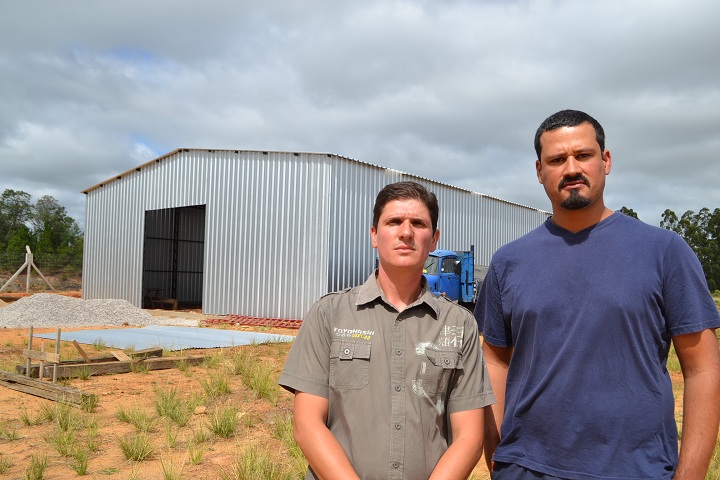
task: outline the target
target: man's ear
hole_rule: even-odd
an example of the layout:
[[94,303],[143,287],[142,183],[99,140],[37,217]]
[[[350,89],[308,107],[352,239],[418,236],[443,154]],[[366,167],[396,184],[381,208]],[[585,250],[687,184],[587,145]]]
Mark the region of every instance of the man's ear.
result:
[[371,240],[371,244],[373,248],[377,248],[377,232],[374,226],[371,226],[370,232]]
[[538,158],[535,163],[536,169],[536,173],[538,180],[540,184],[543,184],[541,173],[542,171],[542,165],[540,160]]
[[605,165],[604,167],[605,171],[605,175],[609,175],[612,167],[612,159],[610,151],[606,149],[603,153],[603,154],[602,158]]
[[438,241],[439,239],[440,233],[439,229],[436,229],[433,235],[433,240],[431,246],[432,247],[431,250],[432,251],[436,250]]

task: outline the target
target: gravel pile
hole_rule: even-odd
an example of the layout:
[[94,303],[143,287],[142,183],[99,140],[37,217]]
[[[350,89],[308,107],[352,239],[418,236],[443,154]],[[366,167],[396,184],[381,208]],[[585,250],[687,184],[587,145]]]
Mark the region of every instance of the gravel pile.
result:
[[114,299],[92,300],[86,300],[55,294],[38,293],[18,300],[0,309],[0,327],[16,328],[43,327],[94,326],[120,326],[124,325],[139,326],[155,325],[166,323],[167,319],[157,318],[124,300]]

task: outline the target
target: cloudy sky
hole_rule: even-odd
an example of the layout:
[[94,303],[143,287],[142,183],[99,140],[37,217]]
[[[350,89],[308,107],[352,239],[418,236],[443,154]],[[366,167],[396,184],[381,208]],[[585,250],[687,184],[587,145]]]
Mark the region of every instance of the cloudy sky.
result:
[[678,213],[720,207],[720,33],[720,3],[716,0],[488,0],[380,1],[300,0],[226,1],[145,0],[36,2],[0,0],[0,189],[23,190],[35,199],[52,194],[83,227],[84,223],[84,189],[179,147],[327,152],[399,170],[548,211],[551,207],[535,176],[532,141],[535,129],[546,116],[566,107],[587,111],[603,124],[614,163],[605,194],[609,208],[632,207],[645,222],[658,225],[665,208]]

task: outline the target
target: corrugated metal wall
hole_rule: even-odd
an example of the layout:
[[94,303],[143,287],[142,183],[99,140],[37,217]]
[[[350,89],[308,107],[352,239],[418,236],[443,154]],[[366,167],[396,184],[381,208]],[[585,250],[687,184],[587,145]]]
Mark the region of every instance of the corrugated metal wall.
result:
[[[369,233],[375,196],[384,185],[401,180],[418,180],[437,194],[440,205],[440,246],[449,249],[467,249],[471,243],[476,247],[476,263],[487,264],[495,249],[545,221],[547,213],[335,155],[322,154],[180,149],[87,190],[83,298],[123,298],[140,307],[144,290],[155,283],[169,293],[173,282],[159,272],[173,271],[172,261],[160,245],[175,237],[177,247],[186,249],[176,257],[177,282],[175,293],[182,302],[201,298],[204,313],[221,314],[233,313],[266,317],[301,318],[312,303],[322,294],[361,283],[374,268],[376,253],[371,247]],[[173,224],[184,207],[194,207],[204,215],[187,216],[177,225]],[[205,251],[199,261],[199,244]],[[202,282],[197,279],[197,271],[202,270]]]

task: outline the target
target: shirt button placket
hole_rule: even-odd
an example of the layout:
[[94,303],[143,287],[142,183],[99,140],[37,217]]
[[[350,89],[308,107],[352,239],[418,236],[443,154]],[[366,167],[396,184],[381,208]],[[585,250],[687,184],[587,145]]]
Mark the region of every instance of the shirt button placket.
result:
[[388,473],[388,478],[395,479],[403,479],[405,440],[404,427],[405,423],[406,395],[404,386],[405,376],[405,363],[403,354],[405,349],[405,323],[402,319],[402,312],[394,319],[391,350],[396,353],[390,357],[391,388],[391,414],[390,423],[391,427],[390,442],[390,469]]

